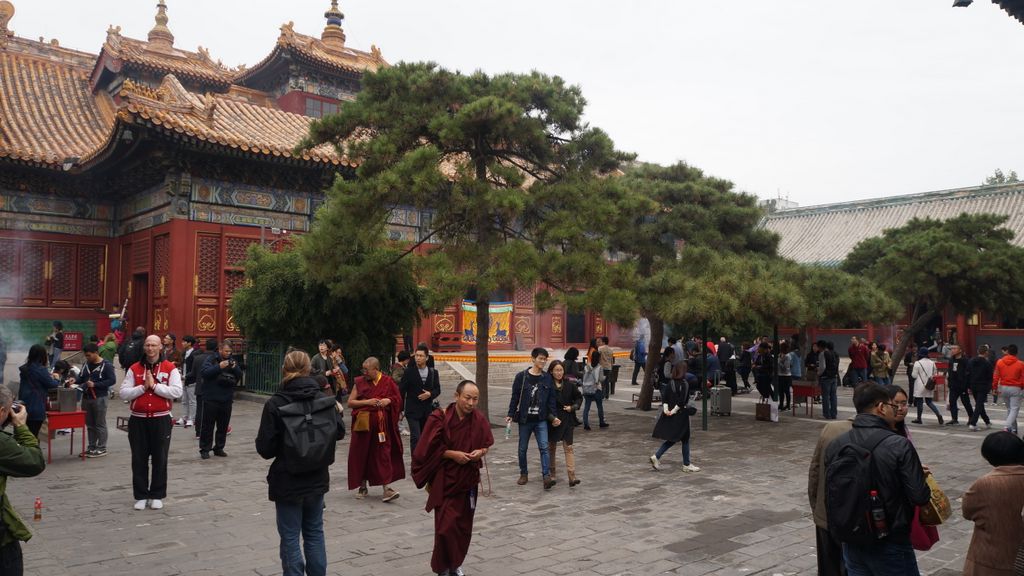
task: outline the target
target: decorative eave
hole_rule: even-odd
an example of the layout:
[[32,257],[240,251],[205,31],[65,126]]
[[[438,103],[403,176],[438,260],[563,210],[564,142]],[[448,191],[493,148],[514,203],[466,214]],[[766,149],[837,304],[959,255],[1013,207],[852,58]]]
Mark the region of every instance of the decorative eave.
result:
[[218,61],[214,61],[207,50],[199,46],[197,53],[179,49],[165,43],[154,44],[144,41],[125,37],[120,34],[120,27],[111,26],[107,31],[107,37],[102,47],[92,75],[94,90],[105,70],[118,75],[123,72],[140,72],[158,75],[172,74],[188,82],[213,91],[226,92],[232,84],[232,77],[236,72],[225,67]]
[[276,44],[271,53],[254,66],[241,70],[234,78],[235,83],[248,86],[256,82],[268,72],[273,75],[281,66],[295,62],[306,67],[326,73],[349,77],[358,80],[366,72],[389,66],[376,46],[372,46],[370,53],[342,46],[329,46],[319,39],[295,32],[293,21],[281,26],[281,33]]

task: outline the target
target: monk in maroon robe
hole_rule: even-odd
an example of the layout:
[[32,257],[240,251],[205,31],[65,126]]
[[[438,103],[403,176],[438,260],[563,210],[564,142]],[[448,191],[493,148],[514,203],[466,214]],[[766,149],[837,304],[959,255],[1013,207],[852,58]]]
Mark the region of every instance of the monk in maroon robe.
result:
[[468,552],[477,500],[477,488],[480,478],[481,461],[494,440],[487,418],[476,410],[479,397],[478,387],[466,379],[457,386],[455,402],[446,409],[435,410],[428,418],[413,456],[412,465],[413,478],[417,486],[428,490],[426,510],[435,512],[435,538],[431,567],[434,573],[448,575],[462,574],[461,566]]
[[[392,378],[382,373],[378,359],[369,356],[363,363],[363,376],[355,378],[354,389],[347,402],[352,411],[352,430],[348,460],[348,490],[359,488],[357,496],[361,498],[367,495],[369,485],[380,485],[384,487],[383,501],[388,502],[398,497],[399,493],[390,487],[390,483],[405,477],[403,457],[403,446],[399,435],[398,422],[402,409],[402,401],[398,387]],[[368,430],[358,430],[360,419],[368,423]]]

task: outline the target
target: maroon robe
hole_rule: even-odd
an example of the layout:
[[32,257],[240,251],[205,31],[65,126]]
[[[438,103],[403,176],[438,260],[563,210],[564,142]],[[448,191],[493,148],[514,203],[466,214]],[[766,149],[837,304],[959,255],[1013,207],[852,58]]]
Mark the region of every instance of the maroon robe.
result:
[[468,453],[478,449],[488,448],[495,442],[487,418],[475,410],[464,418],[459,419],[454,403],[444,411],[434,410],[428,418],[413,456],[412,473],[416,485],[421,488],[429,483],[429,492],[425,510],[435,512],[435,538],[431,567],[435,574],[460,567],[466,557],[471,540],[481,462],[472,462],[462,465],[443,457],[445,450],[454,450]]
[[[359,488],[364,480],[373,486],[389,484],[405,477],[403,457],[403,446],[398,427],[399,416],[402,411],[402,403],[398,387],[389,376],[383,374],[375,385],[367,381],[365,375],[355,379],[355,397],[360,400],[390,398],[391,405],[379,408],[372,406],[351,409],[353,428],[357,415],[361,412],[370,412],[370,428],[369,432],[358,432],[352,431],[348,459],[348,490]],[[381,443],[378,436],[383,426],[386,441]]]

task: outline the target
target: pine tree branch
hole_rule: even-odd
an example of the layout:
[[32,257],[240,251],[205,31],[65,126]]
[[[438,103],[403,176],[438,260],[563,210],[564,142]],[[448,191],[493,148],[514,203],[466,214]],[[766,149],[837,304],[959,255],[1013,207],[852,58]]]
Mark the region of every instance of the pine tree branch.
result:
[[443,226],[436,228],[410,247],[397,257],[387,264],[387,267],[393,266],[428,241],[432,237],[438,233],[450,227],[453,223],[448,223]]

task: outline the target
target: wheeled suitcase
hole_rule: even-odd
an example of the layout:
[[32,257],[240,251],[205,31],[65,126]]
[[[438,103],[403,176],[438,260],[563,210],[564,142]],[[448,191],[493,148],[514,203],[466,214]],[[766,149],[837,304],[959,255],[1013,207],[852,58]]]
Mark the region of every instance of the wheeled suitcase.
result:
[[725,386],[715,386],[710,389],[710,412],[712,415],[727,416],[731,414],[731,390]]

